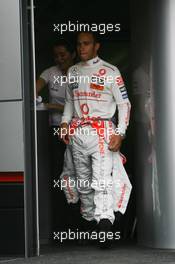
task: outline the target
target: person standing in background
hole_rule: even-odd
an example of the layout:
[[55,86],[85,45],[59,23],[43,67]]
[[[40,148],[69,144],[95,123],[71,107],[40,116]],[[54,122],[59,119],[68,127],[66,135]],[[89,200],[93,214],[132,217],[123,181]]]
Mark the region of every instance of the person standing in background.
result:
[[[53,181],[59,178],[63,168],[64,154],[66,147],[65,143],[60,139],[59,132],[60,124],[62,115],[64,108],[65,97],[66,81],[66,77],[69,66],[70,68],[74,63],[75,52],[73,48],[66,40],[62,39],[55,42],[53,49],[53,53],[54,57],[55,65],[48,68],[42,72],[36,82],[36,94],[38,98],[41,91],[45,88],[47,88],[49,93],[49,102],[44,104],[49,111],[49,125],[50,129],[51,151],[51,171],[52,173],[51,178],[51,182],[53,186]],[[52,191],[52,200],[53,222],[53,229],[58,228],[62,230],[64,229],[66,224],[65,222],[66,206],[66,202],[63,193],[58,188]]]
[[69,43],[62,39],[56,42],[53,47],[54,60],[56,65],[49,68],[43,71],[40,76],[37,80],[36,85],[36,92],[37,98],[42,89],[47,86],[49,93],[49,103],[45,103],[46,108],[50,111],[49,115],[49,119],[50,133],[52,140],[52,158],[53,176],[57,176],[61,173],[63,165],[64,154],[65,148],[65,144],[58,137],[58,130],[60,125],[62,113],[63,113],[65,98],[65,93],[66,83],[61,83],[61,77],[66,76],[68,68],[73,65],[74,56],[75,56],[73,48],[71,47]]

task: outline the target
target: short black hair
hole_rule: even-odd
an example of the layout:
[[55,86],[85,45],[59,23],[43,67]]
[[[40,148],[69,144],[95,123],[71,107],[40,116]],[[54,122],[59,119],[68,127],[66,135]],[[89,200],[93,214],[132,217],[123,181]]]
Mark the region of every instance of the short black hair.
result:
[[60,40],[56,40],[53,45],[53,47],[60,46],[64,46],[67,50],[68,51],[72,54],[75,50],[75,47],[74,49],[73,45],[70,44],[67,40],[63,39],[58,39]]
[[100,43],[99,35],[95,32],[91,31],[81,31],[77,32],[77,38],[75,39],[78,39],[78,36],[82,33],[91,34],[94,40],[94,43]]

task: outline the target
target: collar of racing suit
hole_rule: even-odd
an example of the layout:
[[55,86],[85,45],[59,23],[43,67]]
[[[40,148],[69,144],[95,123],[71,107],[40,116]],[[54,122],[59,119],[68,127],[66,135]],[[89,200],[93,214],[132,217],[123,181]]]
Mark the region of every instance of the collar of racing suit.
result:
[[101,63],[101,59],[97,56],[96,57],[85,62],[81,62],[81,65],[86,67],[90,67],[95,66],[95,67]]

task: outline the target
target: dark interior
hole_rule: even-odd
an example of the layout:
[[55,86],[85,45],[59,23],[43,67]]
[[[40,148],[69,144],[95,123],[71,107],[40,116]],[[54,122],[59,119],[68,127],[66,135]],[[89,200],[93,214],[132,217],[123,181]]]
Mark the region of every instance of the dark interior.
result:
[[[52,45],[58,38],[63,38],[75,45],[76,36],[76,32],[66,32],[61,35],[60,32],[54,32],[54,28],[53,24],[66,23],[67,21],[83,23],[121,23],[121,28],[120,32],[109,32],[105,34],[99,34],[101,45],[99,56],[111,63],[118,66],[125,80],[129,94],[130,80],[130,22],[130,11],[129,0],[111,1],[111,0],[106,3],[96,0],[91,3],[87,3],[79,0],[66,2],[61,0],[46,0],[48,1],[35,0],[35,19],[36,71],[37,78],[43,70],[54,64],[52,54]],[[39,146],[38,150],[39,168],[39,179],[40,223],[40,235],[41,245],[54,244],[53,235],[54,231],[80,228],[81,217],[79,211],[71,212],[66,202],[63,192],[53,187],[53,181],[51,165],[49,160],[49,155],[46,156],[41,153],[49,153],[50,145],[43,147],[43,142],[46,142],[47,132],[43,133],[42,123],[47,121],[47,116],[43,117],[42,114],[38,113],[38,141]],[[134,191],[133,191],[126,214],[123,216],[118,214],[114,226],[114,230],[121,230],[123,240],[128,240],[135,241],[136,237],[134,222],[135,218]],[[128,136],[123,146],[122,151],[127,157],[128,161],[126,167],[128,174],[132,182],[132,150],[131,139],[132,129],[130,128],[128,132]],[[46,89],[41,94],[47,103],[48,97]],[[43,180],[44,173],[47,180]],[[43,194],[44,188],[47,191]],[[70,240],[69,243],[76,243]]]

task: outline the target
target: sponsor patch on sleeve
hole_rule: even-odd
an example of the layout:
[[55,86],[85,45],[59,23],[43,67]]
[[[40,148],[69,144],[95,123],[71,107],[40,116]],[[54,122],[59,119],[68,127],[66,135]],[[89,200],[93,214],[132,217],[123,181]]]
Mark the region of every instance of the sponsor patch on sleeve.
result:
[[121,91],[122,97],[123,99],[127,99],[128,97],[127,92],[125,86],[121,86],[123,87],[119,87],[120,93]]

